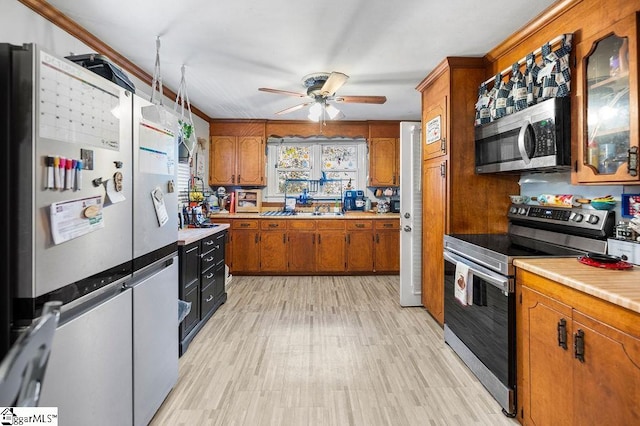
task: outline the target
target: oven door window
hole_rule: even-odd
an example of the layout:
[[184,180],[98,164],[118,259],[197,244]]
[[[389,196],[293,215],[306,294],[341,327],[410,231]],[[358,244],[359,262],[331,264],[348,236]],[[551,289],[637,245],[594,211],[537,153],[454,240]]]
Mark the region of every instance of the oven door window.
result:
[[514,380],[509,377],[510,371],[509,365],[514,362],[513,356],[514,344],[513,334],[515,329],[513,322],[515,307],[513,294],[498,287],[484,275],[473,273],[473,267],[469,268],[473,278],[473,304],[463,306],[455,297],[454,282],[456,263],[445,260],[445,275],[444,279],[445,307],[444,318],[447,325],[451,330],[500,381],[507,386]]

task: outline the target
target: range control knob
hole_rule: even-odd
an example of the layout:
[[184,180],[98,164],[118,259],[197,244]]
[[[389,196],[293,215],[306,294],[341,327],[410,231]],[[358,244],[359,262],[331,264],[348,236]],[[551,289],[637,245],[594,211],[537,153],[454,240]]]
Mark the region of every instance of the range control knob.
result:
[[580,222],[582,221],[584,217],[583,214],[579,213],[577,213],[573,218],[574,221],[576,222]]
[[509,213],[512,214],[516,214],[518,212],[518,208],[514,206],[512,206],[511,208],[510,206]]
[[520,207],[518,210],[518,214],[522,215],[526,214],[526,209],[524,207]]
[[596,215],[587,215],[586,220],[589,224],[594,224],[598,223],[599,219],[600,218]]

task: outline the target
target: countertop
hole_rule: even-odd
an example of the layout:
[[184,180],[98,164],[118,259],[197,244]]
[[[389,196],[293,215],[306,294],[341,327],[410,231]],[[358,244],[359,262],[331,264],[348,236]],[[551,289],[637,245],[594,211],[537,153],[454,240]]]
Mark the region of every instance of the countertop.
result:
[[230,227],[230,224],[220,224],[214,227],[208,228],[190,228],[180,229],[178,232],[178,246],[187,245],[202,239],[220,232]]
[[400,213],[381,213],[357,211],[349,211],[344,214],[338,215],[331,213],[323,213],[320,215],[313,215],[309,213],[302,213],[294,215],[284,216],[273,216],[263,215],[260,213],[235,213],[231,214],[227,213],[218,213],[210,216],[210,221],[215,223],[217,219],[400,219]]
[[585,265],[581,263],[575,258],[518,258],[513,261],[514,266],[531,272],[588,294],[631,310],[640,314],[640,265],[628,270],[612,270]]

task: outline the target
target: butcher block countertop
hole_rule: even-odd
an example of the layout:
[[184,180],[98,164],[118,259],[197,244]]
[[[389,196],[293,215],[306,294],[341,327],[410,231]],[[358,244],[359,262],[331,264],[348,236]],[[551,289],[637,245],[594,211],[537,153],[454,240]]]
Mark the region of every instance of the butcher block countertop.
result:
[[231,226],[228,224],[217,224],[219,225],[214,227],[208,228],[190,228],[180,229],[178,232],[178,246],[187,245],[217,233],[229,228]]
[[520,258],[513,261],[514,266],[575,289],[638,313],[640,313],[640,265],[628,270],[613,270],[584,265],[575,258]]

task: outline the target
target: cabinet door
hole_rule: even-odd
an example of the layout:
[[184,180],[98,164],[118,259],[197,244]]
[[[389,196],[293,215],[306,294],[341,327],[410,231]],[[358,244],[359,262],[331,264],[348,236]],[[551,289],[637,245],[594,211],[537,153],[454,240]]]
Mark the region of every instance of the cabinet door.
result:
[[233,268],[233,272],[242,273],[254,273],[259,272],[260,266],[259,232],[256,230],[236,230],[232,230],[233,249],[232,253],[233,259],[232,264]]
[[373,235],[371,231],[353,231],[347,233],[347,270],[354,272],[373,272]]
[[394,273],[399,272],[400,264],[400,257],[399,253],[400,249],[400,235],[398,230],[393,231],[376,231],[375,240],[375,255],[374,264],[376,272],[389,272]]
[[263,272],[287,272],[287,257],[286,232],[282,231],[262,231],[260,237],[260,270]]
[[444,321],[444,293],[443,284],[444,274],[443,239],[446,228],[447,203],[446,182],[446,168],[447,162],[437,159],[426,161],[423,165],[423,206],[422,227],[423,231],[422,240],[422,303],[434,318],[442,325]]
[[[573,400],[574,392],[572,371],[574,367],[572,331],[572,308],[526,287],[522,287],[523,353],[521,354],[523,366],[523,389],[519,390],[518,398],[523,398],[522,405],[524,409],[524,424],[545,425],[570,425],[573,421]],[[561,339],[565,340],[565,346],[561,346]]]
[[436,98],[432,104],[426,110],[423,115],[423,133],[422,138],[423,144],[423,158],[428,159],[441,156],[447,154],[447,133],[446,135],[447,123],[446,113],[447,109],[447,96],[440,98]]
[[325,231],[317,233],[316,271],[327,273],[334,272],[345,272],[346,264],[345,235],[343,231]]
[[398,143],[396,138],[372,138],[369,145],[370,165],[370,186],[399,186],[399,181],[397,178],[397,159]]
[[238,185],[263,186],[266,184],[264,177],[264,171],[266,158],[265,155],[265,149],[262,136],[252,137],[238,137],[237,142],[237,152],[236,157],[237,165],[236,169],[237,173],[236,181]]
[[640,340],[574,310],[574,319],[573,332],[583,331],[584,337],[584,363],[573,358],[574,381],[573,379],[574,390],[571,394],[574,399],[574,424],[581,425],[591,424],[596,425],[624,425],[639,424],[640,415]]
[[231,136],[212,136],[210,145],[209,168],[209,185],[231,185],[236,183],[235,177],[236,155],[236,138]]
[[574,131],[576,129],[578,146],[573,179],[574,183],[603,183],[636,182],[640,179],[637,160],[639,143],[638,110],[638,24],[636,14],[619,21],[604,31],[578,44],[576,48],[578,86],[576,92]]
[[288,272],[315,272],[316,237],[316,232],[296,231],[290,231],[288,235]]

